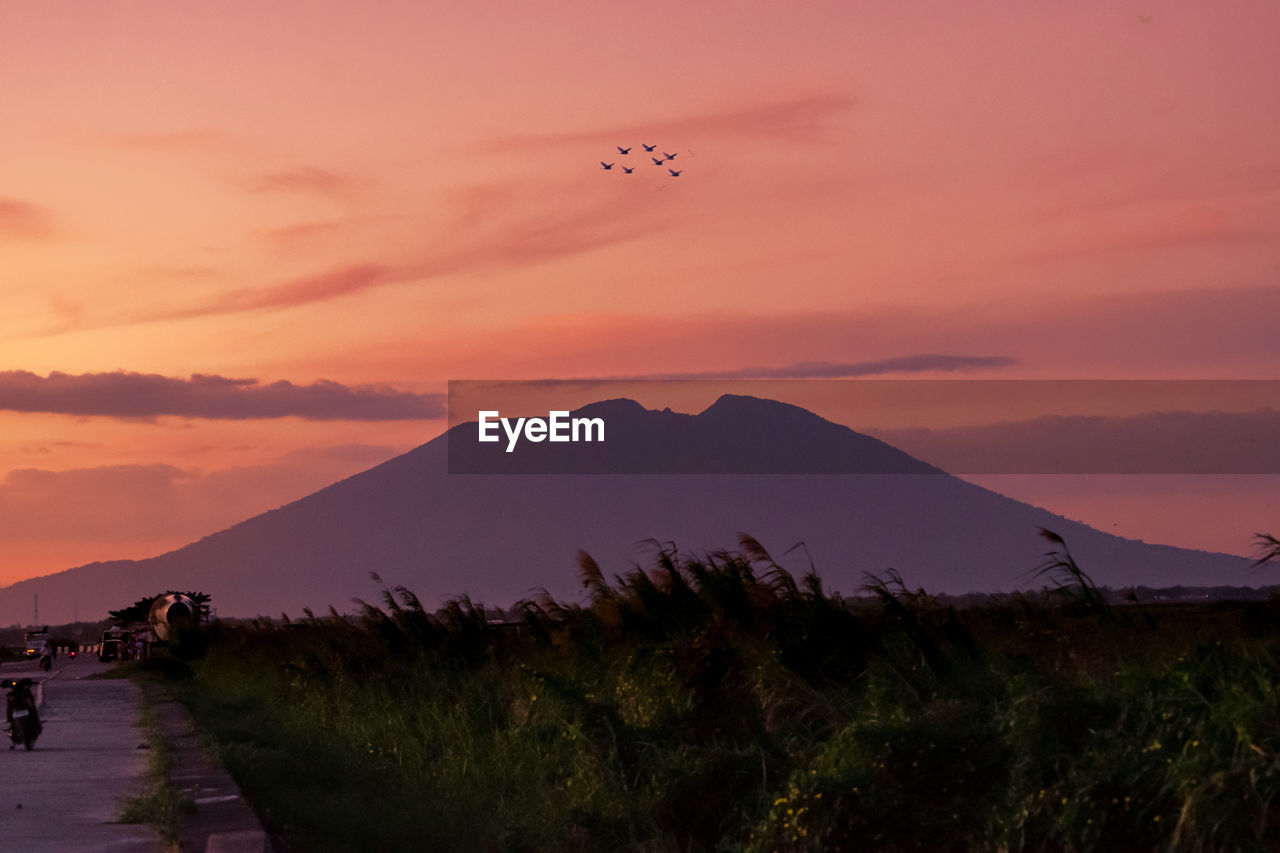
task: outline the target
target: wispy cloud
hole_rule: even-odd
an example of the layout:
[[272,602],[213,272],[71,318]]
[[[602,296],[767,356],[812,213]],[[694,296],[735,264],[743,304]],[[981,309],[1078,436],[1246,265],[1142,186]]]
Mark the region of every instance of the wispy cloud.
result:
[[687,138],[694,135],[725,135],[807,141],[821,138],[830,122],[852,110],[856,101],[845,94],[819,92],[761,104],[748,105],[726,110],[610,127],[549,134],[508,135],[494,139],[483,148],[493,153],[501,153],[533,147],[556,147],[589,144],[615,144],[619,141],[644,137],[646,142],[658,144],[665,138]]
[[[59,470],[25,468],[12,470],[0,478],[0,545],[8,546],[17,541],[53,541],[55,552],[69,542],[127,542],[144,550],[130,555],[145,558],[293,500],[391,458],[403,448],[368,445],[341,445],[296,451],[262,464],[210,471],[167,464],[133,464]],[[109,548],[92,556],[102,558]]]
[[209,128],[197,128],[195,129],[127,132],[115,134],[111,137],[115,143],[124,147],[161,151],[187,151],[212,149],[226,147],[234,138],[225,132]]
[[293,279],[268,287],[239,289],[220,296],[208,303],[161,314],[162,319],[230,313],[295,306],[335,298],[360,291],[398,279],[402,276],[390,267],[376,263],[352,265]]
[[55,230],[51,213],[44,207],[14,198],[0,197],[0,240],[10,239],[25,240],[43,239],[53,236]]
[[356,182],[351,177],[314,166],[299,166],[291,169],[273,171],[260,174],[250,181],[250,189],[257,193],[274,193],[281,192],[314,194],[331,197],[341,196],[351,189]]
[[287,255],[302,252],[312,252],[319,247],[350,234],[360,223],[355,220],[334,220],[310,220],[297,222],[268,229],[260,232],[262,240],[272,251]]
[[867,361],[851,362],[809,361],[774,367],[757,366],[728,370],[646,374],[626,376],[598,377],[580,381],[615,380],[722,380],[745,379],[823,379],[848,378],[899,373],[951,372],[1010,367],[1020,364],[1019,360],[1006,356],[960,356],[940,354],[920,354]]
[[[406,251],[398,249],[354,257],[348,262],[279,281],[238,288],[157,309],[120,308],[111,314],[83,315],[42,333],[51,335],[82,328],[183,319],[282,309],[326,301],[386,286],[427,281],[460,272],[523,266],[549,261],[639,239],[680,226],[670,210],[661,204],[664,193],[627,193],[625,204],[619,204],[618,191],[603,191],[597,182],[565,185],[542,178],[465,187],[452,198],[451,218],[415,244],[427,250]],[[686,131],[813,140],[830,122],[852,109],[854,101],[845,95],[821,93],[689,117],[577,133],[510,137],[491,144],[494,151],[530,144],[556,145],[613,140],[643,131],[659,143],[664,136],[689,138]],[[311,165],[260,174],[250,185],[255,192],[342,193],[351,186],[351,177]],[[266,235],[277,247],[298,246],[348,227],[355,221],[319,221],[292,224]],[[219,142],[222,135],[210,130],[146,135],[130,137],[132,144],[183,147]],[[545,200],[551,191],[573,195],[579,203],[550,209]]]
[[1173,211],[1167,215],[1149,216],[1143,221],[1111,224],[1098,227],[1091,233],[1076,234],[1056,239],[1056,246],[1021,253],[1018,259],[1035,262],[1056,261],[1071,257],[1195,246],[1206,246],[1239,243],[1267,243],[1275,241],[1277,229],[1235,223],[1224,210],[1201,210]]
[[[375,371],[391,373],[406,360],[428,356],[442,376],[497,376],[528,380],[546,375],[620,377],[635,375],[637,366],[659,375],[678,375],[692,366],[759,365],[762,349],[789,354],[794,363],[879,361],[882,354],[902,352],[905,342],[933,352],[991,354],[992,341],[999,342],[999,355],[1018,360],[1023,366],[992,367],[1020,378],[1270,378],[1276,373],[1266,365],[1280,364],[1280,336],[1274,333],[1274,318],[1280,315],[1280,286],[1246,287],[1215,286],[1197,289],[1080,296],[1069,293],[1045,304],[1033,294],[1006,294],[959,311],[940,306],[881,305],[829,311],[682,312],[677,304],[659,315],[592,312],[539,315],[498,326],[494,333],[506,344],[501,352],[466,331],[442,330],[430,340],[391,338],[354,347],[342,355]],[[504,352],[538,353],[536,363],[514,363]]]
[[873,431],[878,438],[956,474],[1280,474],[1280,444],[1274,439],[1280,432],[1280,412],[1266,408],[1248,412],[1156,412],[1124,417],[1084,416],[1053,416],[977,426],[946,429],[917,428]]
[[286,308],[325,301],[388,285],[430,280],[462,271],[514,267],[543,262],[633,240],[674,227],[673,221],[653,214],[658,210],[652,194],[620,209],[611,198],[598,199],[556,214],[535,202],[543,188],[525,187],[483,226],[461,227],[474,215],[470,209],[459,209],[457,221],[442,228],[434,250],[393,264],[372,260],[360,261],[263,286],[231,290],[191,304],[122,314],[114,318],[89,321],[96,326],[191,318]]
[[285,380],[263,385],[257,379],[239,379],[197,374],[185,379],[123,371],[74,375],[55,372],[46,377],[24,371],[0,372],[0,410],[138,419],[166,416],[235,420],[292,417],[318,421],[333,420],[379,421],[442,418],[445,411],[443,395],[410,393],[380,386],[348,386],[325,380],[299,386]]

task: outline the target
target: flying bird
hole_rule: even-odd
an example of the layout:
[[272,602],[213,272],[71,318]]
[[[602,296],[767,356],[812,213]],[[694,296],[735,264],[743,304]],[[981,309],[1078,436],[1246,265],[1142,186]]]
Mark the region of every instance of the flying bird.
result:
[[673,177],[680,177],[682,170],[675,170],[669,168],[668,170]]
[[663,153],[665,158],[668,160],[671,160],[675,158],[676,154],[671,154],[664,151]]
[[623,169],[626,174],[630,174],[634,171],[634,167],[629,168],[624,166]]
[[1144,15],[1138,14],[1138,22],[1144,24],[1149,24],[1152,20],[1152,16],[1148,15]]
[[620,146],[616,146],[620,154],[625,155],[629,154],[631,147],[625,148]]
[[655,151],[656,145],[647,145],[642,142],[642,146],[646,152],[650,152]]
[[612,163],[605,163],[604,161],[600,161],[602,166],[604,170],[611,170],[614,164]]
[[650,157],[653,161],[654,165],[661,165],[664,161],[660,159],[655,157]]

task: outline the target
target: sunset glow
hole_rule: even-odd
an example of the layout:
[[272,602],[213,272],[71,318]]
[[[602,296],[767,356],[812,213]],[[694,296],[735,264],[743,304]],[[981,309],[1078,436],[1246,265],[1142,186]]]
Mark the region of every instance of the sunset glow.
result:
[[[444,430],[447,380],[699,375],[822,363],[847,365],[936,354],[973,359],[957,368],[926,360],[884,369],[890,378],[1125,379],[1276,379],[1280,356],[1280,112],[1271,105],[1280,71],[1280,5],[1262,2],[949,2],[449,3],[54,3],[0,4],[0,585],[96,560],[152,556],[299,497],[423,443]],[[1246,554],[1254,529],[1279,529],[1280,477],[1156,488],[1147,482],[1121,488],[992,480],[988,485],[1126,536]],[[658,166],[641,145],[677,156]]]

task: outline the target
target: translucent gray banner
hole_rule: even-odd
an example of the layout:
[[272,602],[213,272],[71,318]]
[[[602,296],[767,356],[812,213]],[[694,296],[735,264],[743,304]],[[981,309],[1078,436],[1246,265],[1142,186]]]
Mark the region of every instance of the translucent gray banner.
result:
[[1280,474],[1280,380],[598,380],[474,381],[449,382],[448,470],[457,474]]

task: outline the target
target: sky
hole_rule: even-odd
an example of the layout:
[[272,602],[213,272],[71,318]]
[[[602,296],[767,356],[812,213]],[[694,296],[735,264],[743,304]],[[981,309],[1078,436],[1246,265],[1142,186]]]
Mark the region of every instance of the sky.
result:
[[[227,2],[204,4],[0,0],[0,584],[100,560],[150,557],[297,498],[424,442],[443,431],[448,380],[588,377],[1280,380],[1280,112],[1270,107],[1280,76],[1280,4],[1180,0],[972,0],[645,3]],[[1247,554],[1254,532],[1280,529],[1280,481],[1273,472],[1248,476],[1115,479],[975,476],[974,480],[1125,536]],[[868,431],[906,428],[845,410],[840,421]]]

